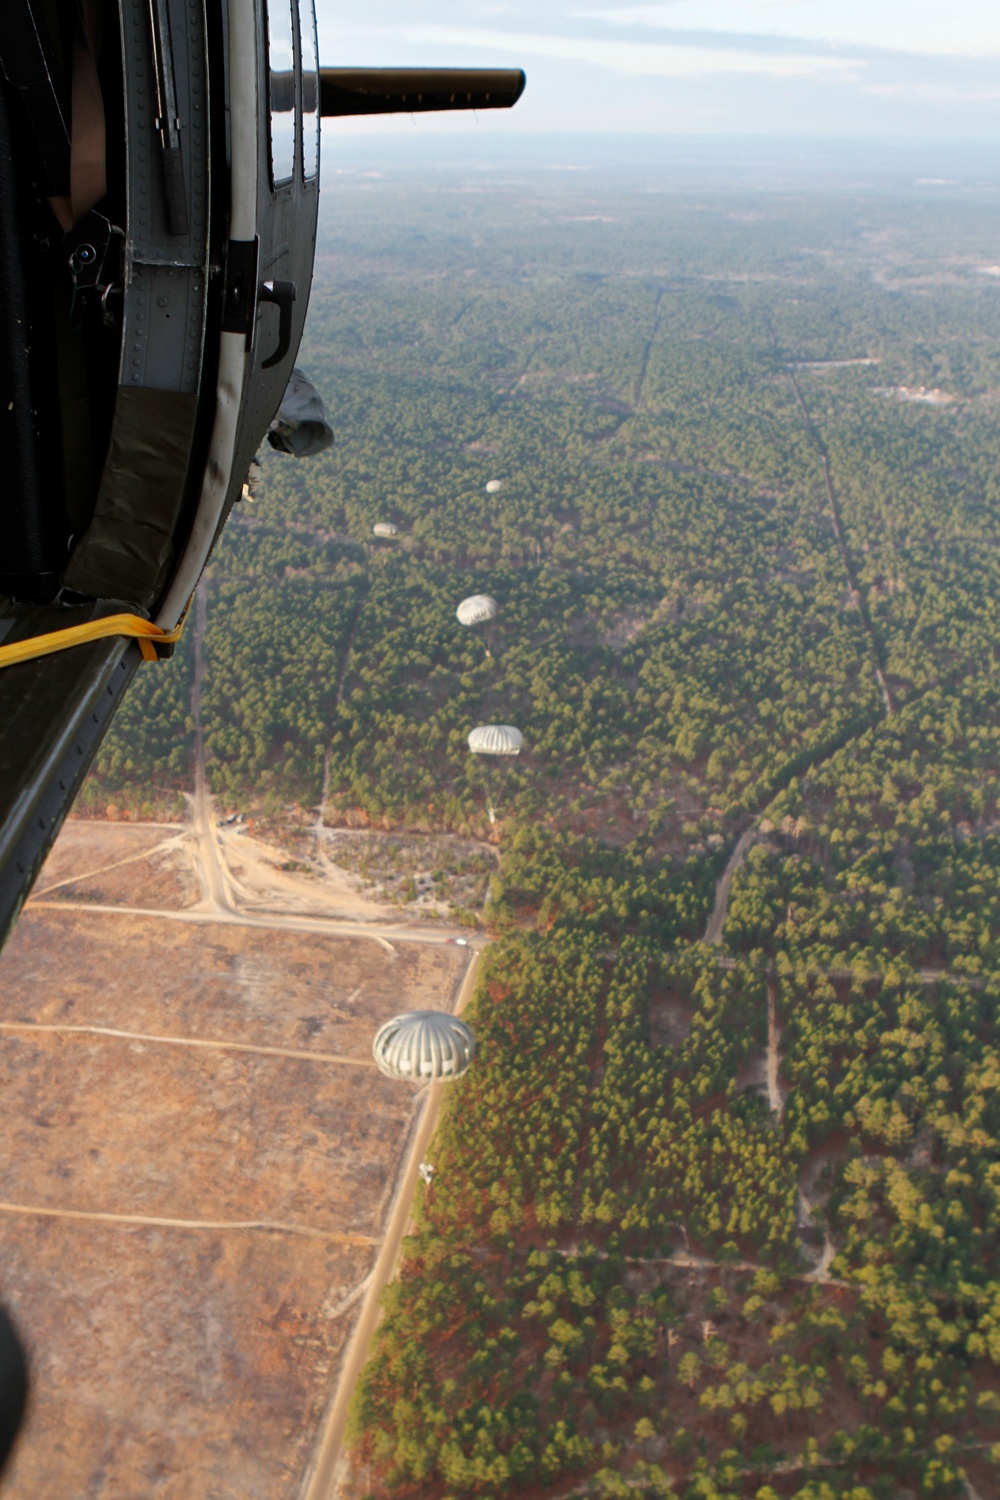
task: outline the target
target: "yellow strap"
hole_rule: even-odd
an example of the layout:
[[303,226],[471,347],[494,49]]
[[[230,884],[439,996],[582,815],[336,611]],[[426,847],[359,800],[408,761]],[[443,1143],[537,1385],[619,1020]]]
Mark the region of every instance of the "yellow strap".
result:
[[97,640],[117,636],[137,638],[144,660],[155,661],[158,655],[155,646],[176,642],[180,637],[187,614],[187,608],[177,626],[169,632],[163,630],[152,622],[136,615],[124,613],[113,615],[57,631],[43,634],[7,645],[0,645],[0,668],[33,659]]

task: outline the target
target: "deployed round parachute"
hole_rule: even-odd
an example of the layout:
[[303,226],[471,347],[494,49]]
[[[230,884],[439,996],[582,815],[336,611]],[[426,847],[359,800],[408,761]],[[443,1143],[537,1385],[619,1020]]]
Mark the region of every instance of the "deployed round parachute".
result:
[[496,756],[513,756],[519,754],[523,746],[523,736],[516,727],[508,725],[488,725],[475,727],[468,736],[468,745],[471,752],[478,754]]
[[380,1071],[388,1077],[416,1080],[450,1080],[460,1076],[469,1068],[475,1049],[473,1033],[465,1023],[449,1013],[432,1011],[416,1011],[396,1016],[382,1025],[374,1038],[372,1052]]
[[499,492],[502,487],[502,481],[499,479],[491,479],[486,484],[485,489],[488,494],[494,494]]
[[390,538],[398,535],[398,529],[394,523],[385,521],[375,523],[373,530],[375,536],[382,538]]
[[488,595],[473,595],[461,601],[456,611],[457,620],[464,626],[474,626],[490,621],[496,616],[498,609],[497,601]]

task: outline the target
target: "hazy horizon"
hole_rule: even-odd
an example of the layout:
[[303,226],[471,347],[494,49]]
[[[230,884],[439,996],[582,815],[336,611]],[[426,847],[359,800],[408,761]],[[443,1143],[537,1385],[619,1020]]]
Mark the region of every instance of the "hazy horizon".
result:
[[978,140],[840,139],[829,137],[756,136],[636,133],[632,135],[573,132],[498,132],[456,122],[453,131],[421,129],[425,122],[418,118],[408,132],[344,131],[342,121],[325,123],[323,142],[323,186],[329,191],[342,177],[367,173],[512,172],[593,177],[594,183],[611,173],[619,180],[642,177],[648,187],[740,189],[764,191],[865,191],[916,193],[941,202],[955,194],[984,193],[989,196],[1000,191],[1000,153],[991,143]]
[[[528,72],[529,88],[513,115],[482,118],[482,130],[532,134],[551,131],[616,134],[792,135],[864,139],[996,140],[1000,131],[1000,12],[984,0],[971,0],[947,10],[926,0],[842,0],[663,0],[657,4],[627,4],[617,0],[481,0],[477,5],[448,0],[374,0],[361,15],[329,0],[317,0],[321,55],[325,65],[522,66]],[[472,122],[443,119],[418,125],[426,132],[469,130]],[[400,117],[379,123],[382,131],[398,134],[414,127]],[[341,129],[370,133],[372,121],[345,122]]]

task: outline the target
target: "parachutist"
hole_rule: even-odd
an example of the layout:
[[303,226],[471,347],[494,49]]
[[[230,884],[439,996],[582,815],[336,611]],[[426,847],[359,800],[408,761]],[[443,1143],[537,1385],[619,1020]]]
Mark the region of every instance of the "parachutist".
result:
[[253,503],[256,497],[256,490],[262,475],[262,469],[258,457],[251,462],[248,470],[246,480],[243,485],[240,500]]
[[315,456],[332,446],[334,439],[333,431],[328,421],[323,401],[313,385],[299,368],[294,367],[286,391],[268,432],[268,443],[277,451],[301,458]]

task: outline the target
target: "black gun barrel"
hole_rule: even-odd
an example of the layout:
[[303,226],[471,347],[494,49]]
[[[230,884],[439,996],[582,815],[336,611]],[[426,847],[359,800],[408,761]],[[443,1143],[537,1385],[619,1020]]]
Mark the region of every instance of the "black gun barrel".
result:
[[474,110],[512,107],[522,95],[526,81],[524,72],[517,69],[325,68],[320,70],[320,112],[325,117],[451,110]]

